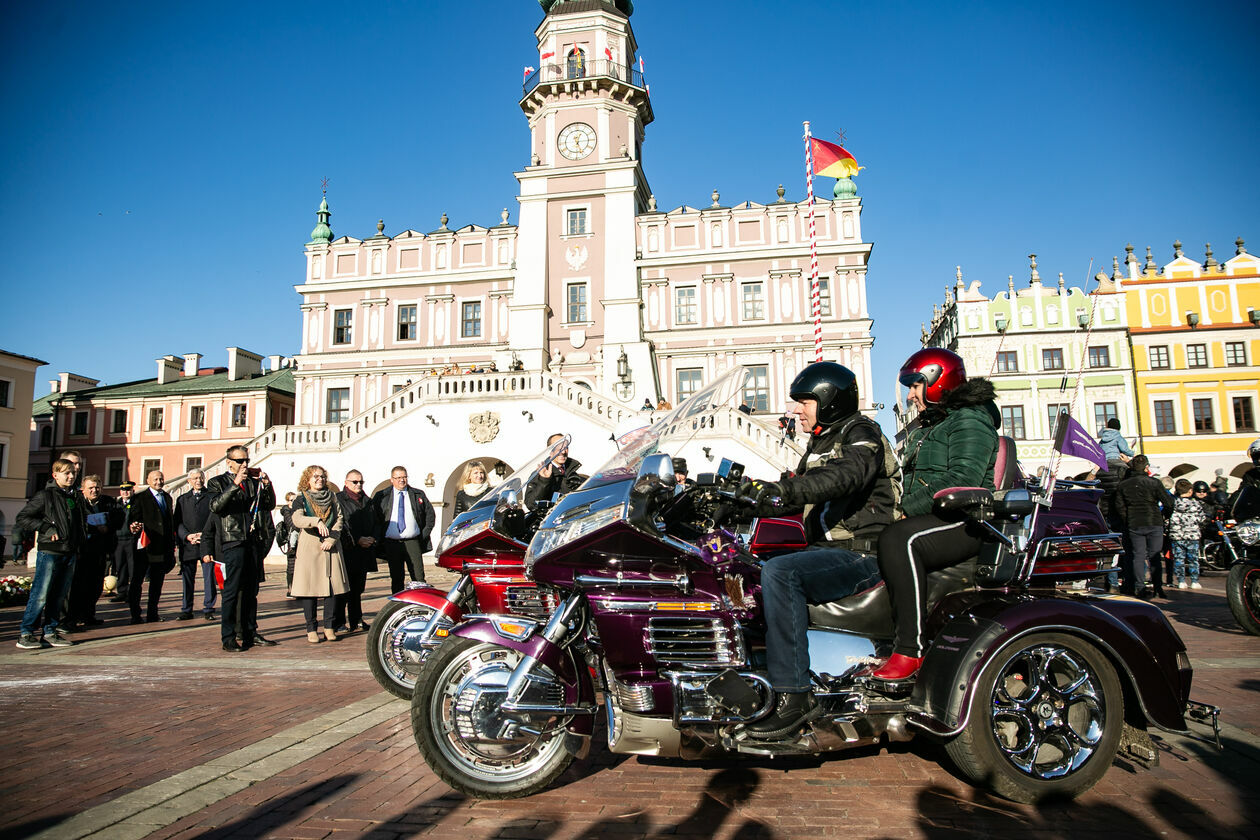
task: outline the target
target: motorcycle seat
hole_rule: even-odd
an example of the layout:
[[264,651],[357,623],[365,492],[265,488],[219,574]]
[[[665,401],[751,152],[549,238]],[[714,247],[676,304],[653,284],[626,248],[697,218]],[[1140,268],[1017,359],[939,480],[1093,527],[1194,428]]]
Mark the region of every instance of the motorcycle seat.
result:
[[[878,585],[840,600],[817,605],[810,605],[808,611],[810,627],[844,630],[873,638],[891,639],[895,633],[891,612],[891,603],[885,586],[882,580]],[[975,586],[976,558],[972,558],[959,564],[929,573],[926,578],[928,613],[946,595]]]

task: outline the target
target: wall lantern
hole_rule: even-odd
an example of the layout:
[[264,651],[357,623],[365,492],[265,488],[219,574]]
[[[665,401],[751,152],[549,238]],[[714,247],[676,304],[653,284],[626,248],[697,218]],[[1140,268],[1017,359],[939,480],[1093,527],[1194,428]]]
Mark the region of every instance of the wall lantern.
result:
[[1198,327],[1200,323],[1200,317],[1198,313],[1191,311],[1186,311],[1186,322],[1189,327],[1193,329]]
[[623,383],[628,383],[630,379],[627,355],[623,346],[617,360],[617,368],[616,370],[618,379]]
[[494,467],[495,474],[501,478],[505,477],[508,473],[508,465],[502,461],[498,461]]
[[1008,322],[1004,316],[997,316],[995,319],[995,328],[999,333],[1003,333],[1006,331]]
[[1260,311],[1253,309],[1248,309],[1248,319],[1252,325],[1260,325]]
[[1089,314],[1086,311],[1082,310],[1077,312],[1077,322],[1079,326],[1084,327],[1088,325],[1090,318]]

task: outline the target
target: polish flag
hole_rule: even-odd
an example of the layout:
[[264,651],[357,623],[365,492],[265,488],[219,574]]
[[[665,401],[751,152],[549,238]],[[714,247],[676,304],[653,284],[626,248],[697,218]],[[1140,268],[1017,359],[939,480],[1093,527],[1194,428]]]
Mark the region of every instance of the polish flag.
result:
[[554,57],[555,53],[554,51],[550,52],[542,53],[540,57],[541,60],[544,61],[550,58]]
[[610,61],[612,60],[612,53],[610,47],[606,46],[604,50],[607,59]]
[[529,78],[530,74],[534,72],[535,68],[531,66],[524,66],[524,80],[527,80]]

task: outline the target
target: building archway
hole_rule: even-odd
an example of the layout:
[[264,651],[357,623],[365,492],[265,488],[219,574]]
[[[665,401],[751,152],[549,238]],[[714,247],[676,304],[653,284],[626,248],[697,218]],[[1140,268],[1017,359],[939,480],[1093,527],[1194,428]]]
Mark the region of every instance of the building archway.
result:
[[[467,459],[456,465],[444,482],[441,500],[443,504],[440,526],[443,533],[454,518],[455,495],[461,488],[461,479],[466,466],[475,461],[480,461],[486,470],[489,484],[493,487],[514,471],[514,467],[508,462],[493,456],[482,456]],[[435,545],[438,538],[434,536]]]

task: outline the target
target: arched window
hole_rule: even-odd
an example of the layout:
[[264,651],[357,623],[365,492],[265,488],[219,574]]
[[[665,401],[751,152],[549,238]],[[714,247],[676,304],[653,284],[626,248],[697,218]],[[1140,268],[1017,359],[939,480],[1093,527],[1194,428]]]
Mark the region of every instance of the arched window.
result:
[[566,78],[580,78],[585,76],[585,54],[580,48],[574,47],[569,53],[567,57],[566,68]]

